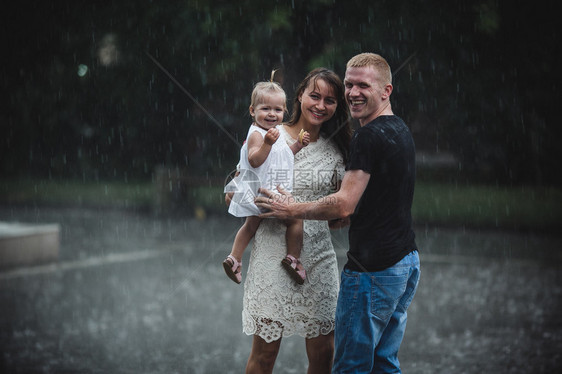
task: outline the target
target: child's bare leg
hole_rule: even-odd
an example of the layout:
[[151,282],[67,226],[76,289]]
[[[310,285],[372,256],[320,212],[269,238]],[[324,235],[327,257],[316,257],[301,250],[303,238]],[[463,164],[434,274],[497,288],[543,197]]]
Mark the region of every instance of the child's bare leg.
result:
[[230,279],[239,284],[241,283],[242,261],[242,257],[245,250],[253,236],[254,236],[261,221],[260,217],[251,216],[253,217],[247,217],[244,224],[238,231],[234,241],[231,253],[223,262],[223,266],[226,274]]
[[245,250],[251,240],[254,236],[262,219],[256,216],[251,216],[246,218],[245,222],[242,227],[238,231],[233,244],[231,252],[231,255],[236,258],[237,261],[241,262]]
[[299,219],[292,219],[288,220],[284,220],[287,227],[286,236],[287,254],[291,255],[298,259],[300,258],[303,242],[303,220]]
[[303,242],[303,220],[292,219],[284,221],[287,227],[286,233],[287,251],[287,256],[283,259],[281,263],[293,280],[299,284],[303,284],[306,278],[306,272],[300,260],[300,258]]

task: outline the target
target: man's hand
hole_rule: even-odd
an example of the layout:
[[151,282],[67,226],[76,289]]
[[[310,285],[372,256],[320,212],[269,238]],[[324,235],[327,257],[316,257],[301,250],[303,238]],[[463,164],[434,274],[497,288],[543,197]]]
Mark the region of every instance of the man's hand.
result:
[[259,218],[270,218],[272,217],[282,219],[292,218],[290,212],[290,204],[294,202],[294,197],[279,186],[276,187],[281,194],[277,194],[267,189],[260,188],[258,192],[266,196],[259,196],[254,200],[257,206],[268,210],[268,212],[261,214]]

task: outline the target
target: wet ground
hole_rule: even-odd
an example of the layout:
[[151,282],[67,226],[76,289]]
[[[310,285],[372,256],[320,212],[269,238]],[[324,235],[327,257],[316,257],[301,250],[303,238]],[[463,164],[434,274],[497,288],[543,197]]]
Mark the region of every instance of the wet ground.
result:
[[[241,221],[225,216],[202,221],[186,217],[158,218],[149,214],[127,211],[84,209],[0,208],[0,221],[35,223],[59,223],[61,227],[61,250],[59,263],[0,271],[0,373],[243,373],[252,339],[241,332],[242,287],[231,282],[223,273],[221,262],[227,253]],[[409,323],[400,354],[404,374],[432,373],[554,373],[562,367],[562,235],[417,227],[418,244],[421,248],[422,274],[419,290],[409,311]],[[306,357],[302,338],[292,337],[284,339],[274,373],[306,373]],[[335,232],[334,239],[341,266],[345,257],[346,232]]]

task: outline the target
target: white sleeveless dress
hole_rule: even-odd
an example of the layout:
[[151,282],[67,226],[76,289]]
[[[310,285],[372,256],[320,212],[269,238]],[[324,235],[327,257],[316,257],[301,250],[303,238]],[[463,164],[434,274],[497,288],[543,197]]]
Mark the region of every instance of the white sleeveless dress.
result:
[[[279,185],[287,191],[292,191],[293,181],[293,176],[294,156],[286,140],[286,132],[280,130],[280,136],[273,145],[267,158],[262,165],[256,168],[252,167],[248,160],[248,156],[247,141],[252,133],[258,131],[264,138],[267,131],[255,125],[251,125],[248,131],[245,144],[241,147],[240,155],[240,159],[238,167],[240,174],[226,185],[224,191],[225,193],[234,192],[229,208],[229,213],[237,217],[257,216],[261,213],[260,209],[255,205],[254,200],[258,193],[258,188],[263,187],[273,191],[277,191],[276,186]],[[283,125],[278,125],[277,128],[281,129]]]
[[[311,220],[304,220],[304,237],[301,260],[307,272],[307,279],[303,285],[297,285],[282,268],[281,261],[286,255],[285,225],[276,219],[264,219],[261,223],[255,236],[244,287],[244,294],[242,318],[244,332],[249,335],[258,335],[268,343],[295,334],[307,338],[311,338],[327,334],[334,330],[336,305],[339,286],[338,266],[327,221]],[[295,155],[293,195],[298,201],[312,201],[327,195],[334,191],[336,182],[343,178],[344,170],[343,159],[334,143],[322,137],[316,142],[311,143]],[[283,128],[281,131],[288,139],[292,139]]]

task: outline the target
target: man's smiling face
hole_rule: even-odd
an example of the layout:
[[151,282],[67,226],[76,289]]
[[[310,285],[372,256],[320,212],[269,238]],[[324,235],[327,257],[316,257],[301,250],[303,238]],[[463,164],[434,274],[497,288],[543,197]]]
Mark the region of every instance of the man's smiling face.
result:
[[351,67],[347,68],[344,81],[345,89],[345,95],[353,118],[358,120],[362,126],[374,119],[384,109],[384,105],[387,101],[388,97],[385,93],[384,87],[381,87],[377,75],[377,71],[368,65],[367,67]]

